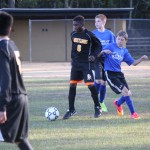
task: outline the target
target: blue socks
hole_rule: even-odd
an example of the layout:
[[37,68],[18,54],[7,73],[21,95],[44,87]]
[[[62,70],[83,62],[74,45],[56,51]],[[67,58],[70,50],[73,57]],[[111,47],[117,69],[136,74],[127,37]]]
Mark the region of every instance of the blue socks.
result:
[[116,104],[119,106],[125,102],[127,103],[125,104],[127,104],[129,109],[132,115],[135,111],[135,109],[132,101],[130,97],[131,96],[123,96],[121,97],[119,98],[121,99],[118,99]]
[[125,96],[124,98],[126,102],[126,103],[128,106],[131,113],[132,115],[135,111],[135,109],[132,101],[129,96]]
[[103,103],[106,93],[106,85],[102,85],[99,83],[94,82],[94,86],[95,86],[98,92],[99,95],[100,93],[100,100],[99,98],[100,103]]
[[100,85],[100,103],[103,103],[106,93],[106,85]]
[[120,100],[119,98],[116,103],[118,107],[119,106],[122,105],[125,101],[125,99],[123,95],[121,98],[120,96]]

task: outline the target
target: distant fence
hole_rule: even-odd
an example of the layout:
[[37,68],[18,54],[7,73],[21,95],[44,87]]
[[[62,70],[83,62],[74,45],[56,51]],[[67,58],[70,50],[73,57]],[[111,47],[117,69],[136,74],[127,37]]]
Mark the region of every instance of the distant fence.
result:
[[131,20],[127,20],[127,31],[129,35],[129,39],[127,43],[127,47],[131,53],[132,54],[133,54],[137,57],[142,56],[140,55],[145,54],[149,56],[150,56],[150,19],[133,19]]
[[[60,61],[64,62],[66,61],[70,61],[71,42],[70,38],[70,34],[72,30],[72,20],[66,19],[62,19],[60,20],[29,20],[29,33],[30,51],[29,49],[30,55],[30,61],[49,61],[56,62]],[[133,54],[135,58],[137,58],[143,54],[150,56],[150,19],[108,19],[107,22],[106,27],[110,29],[116,34],[121,29],[122,29],[126,30],[129,36],[129,38],[126,47],[127,47],[131,54]],[[86,21],[85,25],[87,29],[91,30],[95,29],[94,23],[94,19],[86,19]]]

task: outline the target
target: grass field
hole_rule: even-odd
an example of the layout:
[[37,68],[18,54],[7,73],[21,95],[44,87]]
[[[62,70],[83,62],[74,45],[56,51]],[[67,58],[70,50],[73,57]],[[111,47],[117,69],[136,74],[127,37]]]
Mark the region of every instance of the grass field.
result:
[[[146,61],[135,67],[123,65],[123,72],[124,72],[130,88],[134,96],[132,97],[135,107],[141,118],[140,120],[131,120],[129,111],[126,105],[123,106],[124,110],[124,117],[118,117],[112,101],[120,96],[113,93],[107,85],[107,93],[105,102],[108,108],[109,113],[103,113],[101,117],[97,119],[93,118],[94,112],[93,103],[91,98],[90,93],[87,88],[84,84],[79,84],[77,90],[77,94],[75,106],[77,111],[77,115],[72,117],[68,120],[63,120],[62,118],[68,107],[68,99],[67,101],[68,93],[69,77],[70,67],[70,63],[23,63],[23,74],[25,83],[29,98],[30,108],[30,125],[29,138],[35,150],[143,150],[150,150],[150,61]],[[55,121],[51,122],[47,120],[44,116],[45,109],[51,106],[55,106],[60,112],[60,117]],[[0,143],[0,150],[17,150],[17,146],[10,144]]]

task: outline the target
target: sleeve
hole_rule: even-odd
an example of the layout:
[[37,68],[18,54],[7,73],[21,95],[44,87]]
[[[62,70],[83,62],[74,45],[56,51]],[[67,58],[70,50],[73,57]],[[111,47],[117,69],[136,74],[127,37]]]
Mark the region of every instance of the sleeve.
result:
[[5,53],[1,51],[0,52],[0,65],[1,63],[0,72],[0,111],[4,111],[6,110],[6,106],[7,102],[11,101],[10,100],[10,95],[11,91],[10,93],[11,85],[11,77],[10,72],[9,59]]
[[124,57],[123,61],[127,63],[129,66],[133,64],[135,60],[128,51],[129,50],[127,50],[124,56]]
[[105,45],[102,51],[107,50],[108,50],[112,51],[111,44],[110,42],[108,45],[107,43],[106,47]]
[[105,50],[110,50],[111,48],[110,49],[110,44],[108,44],[105,46],[104,47],[102,51]]
[[92,33],[91,32],[91,37],[92,43],[93,47],[92,45],[92,51],[93,49],[92,55],[94,55],[94,56],[98,57],[98,56],[102,50],[102,46],[101,43],[97,37]]
[[[108,50],[112,51],[111,44],[111,43],[110,43],[105,46],[104,47],[102,50],[102,51],[107,50]],[[103,53],[101,56],[103,59],[109,54]]]

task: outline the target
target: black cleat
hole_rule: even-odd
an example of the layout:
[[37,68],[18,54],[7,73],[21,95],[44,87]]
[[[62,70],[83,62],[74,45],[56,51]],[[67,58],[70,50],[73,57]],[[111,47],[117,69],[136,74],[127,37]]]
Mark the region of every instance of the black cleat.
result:
[[76,110],[71,111],[71,113],[68,109],[66,113],[63,117],[63,119],[68,119],[72,116],[76,114]]
[[101,107],[97,106],[96,108],[95,106],[95,112],[94,117],[97,118],[101,116],[102,112],[102,111]]

